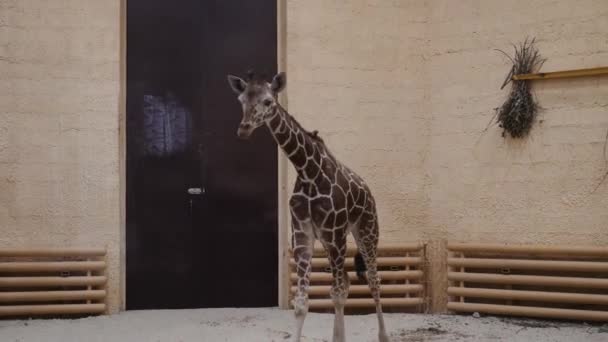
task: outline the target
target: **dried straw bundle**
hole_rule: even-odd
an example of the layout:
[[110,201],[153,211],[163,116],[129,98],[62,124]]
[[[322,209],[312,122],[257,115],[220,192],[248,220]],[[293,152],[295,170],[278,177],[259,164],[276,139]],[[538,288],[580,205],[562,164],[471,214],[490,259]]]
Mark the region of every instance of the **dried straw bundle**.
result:
[[507,99],[501,107],[497,108],[496,119],[503,131],[503,137],[507,131],[514,138],[521,138],[527,135],[535,121],[539,107],[531,91],[531,83],[527,80],[511,81],[514,75],[532,73],[540,69],[546,59],[541,58],[540,54],[534,45],[535,40],[526,40],[518,46],[514,46],[515,56],[511,57],[503,51],[498,50],[507,56],[513,64],[511,69],[501,88],[502,90],[510,81],[511,83],[511,90]]

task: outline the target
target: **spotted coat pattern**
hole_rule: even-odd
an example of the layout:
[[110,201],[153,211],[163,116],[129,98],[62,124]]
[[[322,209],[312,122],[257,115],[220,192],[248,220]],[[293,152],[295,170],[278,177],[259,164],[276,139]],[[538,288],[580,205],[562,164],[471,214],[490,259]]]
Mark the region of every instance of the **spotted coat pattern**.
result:
[[288,113],[278,103],[277,94],[285,87],[285,73],[280,73],[269,83],[251,76],[245,81],[235,76],[228,76],[228,80],[242,105],[243,116],[236,135],[246,139],[256,128],[266,124],[275,140],[294,166],[298,176],[289,202],[292,224],[292,247],[296,264],[297,282],[293,303],[297,324],[294,339],[300,341],[304,320],[308,310],[308,292],[314,241],[319,240],[327,252],[333,277],[330,294],[335,307],[333,342],[345,342],[344,321],[344,308],[348,295],[349,277],[344,268],[348,233],[352,233],[366,268],[365,277],[369,285],[372,296],[375,301],[379,325],[379,338],[381,342],[388,342],[380,301],[380,280],[377,273],[376,256],[379,230],[375,202],[369,188],[361,178],[334,157],[317,131],[308,132]]
[[299,310],[304,316],[308,309],[308,297],[309,277],[311,270],[312,247],[315,239],[319,240],[327,252],[333,277],[333,283],[330,293],[335,305],[342,310],[348,295],[349,279],[344,269],[346,250],[346,239],[349,232],[353,234],[359,250],[367,267],[367,279],[381,319],[380,292],[380,280],[377,274],[376,253],[379,235],[377,214],[375,201],[368,186],[363,179],[334,157],[316,131],[311,133],[302,128],[296,120],[278,105],[274,114],[267,123],[270,130],[276,141],[291,161],[297,172],[297,178],[289,204],[292,220],[292,245],[298,275],[297,286],[293,301],[297,316]]

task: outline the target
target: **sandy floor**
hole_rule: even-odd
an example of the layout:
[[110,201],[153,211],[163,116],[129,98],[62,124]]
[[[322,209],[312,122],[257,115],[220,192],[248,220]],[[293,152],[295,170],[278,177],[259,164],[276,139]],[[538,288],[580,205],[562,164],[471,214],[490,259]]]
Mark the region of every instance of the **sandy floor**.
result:
[[[109,341],[116,342],[127,341],[166,342],[207,341],[211,342],[230,341],[256,342],[291,341],[290,334],[293,328],[292,312],[275,309],[211,309],[199,310],[133,311],[116,315],[72,320],[0,321],[0,342],[82,342]],[[608,326],[562,323],[557,322],[488,317],[476,318],[469,316],[445,316],[386,314],[386,322],[394,342],[405,341],[531,341],[535,342],[554,341],[583,342],[608,341]],[[376,341],[377,328],[375,315],[361,316],[347,316],[346,321],[349,342],[366,341]],[[332,331],[333,315],[310,313],[307,318],[304,329],[305,341],[330,341]]]

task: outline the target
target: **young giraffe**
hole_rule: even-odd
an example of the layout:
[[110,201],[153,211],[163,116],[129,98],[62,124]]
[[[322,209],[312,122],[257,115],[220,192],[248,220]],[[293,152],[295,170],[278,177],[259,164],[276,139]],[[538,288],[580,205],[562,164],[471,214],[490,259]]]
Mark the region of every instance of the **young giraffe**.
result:
[[[297,174],[294,190],[289,202],[292,221],[292,245],[297,266],[297,288],[293,301],[296,320],[295,340],[300,341],[304,320],[308,310],[308,291],[314,240],[318,238],[327,252],[333,277],[333,282],[330,293],[335,309],[333,342],[345,342],[344,319],[344,307],[348,294],[349,278],[344,269],[348,232],[353,234],[359,253],[355,259],[359,273],[365,277],[375,302],[379,328],[379,341],[385,342],[389,341],[385,328],[380,300],[380,280],[377,273],[376,256],[379,233],[375,202],[368,187],[362,179],[334,157],[316,131],[308,132],[277,102],[277,95],[286,85],[285,73],[278,73],[270,84],[250,73],[247,81],[229,74],[228,80],[242,106],[243,116],[237,132],[238,137],[247,139],[256,128],[266,124],[275,140],[295,167]],[[363,273],[367,267],[366,277]]]

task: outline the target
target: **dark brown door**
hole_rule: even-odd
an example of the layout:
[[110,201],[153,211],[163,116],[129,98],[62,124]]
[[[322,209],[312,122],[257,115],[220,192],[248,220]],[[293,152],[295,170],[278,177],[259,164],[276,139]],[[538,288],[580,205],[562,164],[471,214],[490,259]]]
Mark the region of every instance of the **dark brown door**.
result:
[[[227,73],[243,73],[250,68],[265,71],[270,75],[276,72],[276,0],[251,1],[245,0],[127,0],[127,309],[276,306],[278,293],[277,206],[277,150],[268,132],[262,128],[247,142],[236,139],[236,129],[241,117],[240,108],[226,81]],[[244,288],[256,289],[253,295]]]

